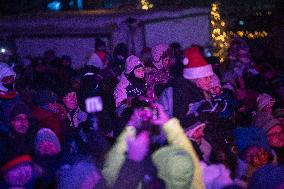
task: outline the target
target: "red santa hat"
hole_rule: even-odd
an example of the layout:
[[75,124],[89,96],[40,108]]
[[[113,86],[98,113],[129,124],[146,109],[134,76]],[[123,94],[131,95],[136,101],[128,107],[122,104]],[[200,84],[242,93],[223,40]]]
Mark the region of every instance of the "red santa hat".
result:
[[184,50],[184,55],[185,57],[183,61],[185,67],[183,71],[183,77],[186,79],[196,79],[204,77],[212,76],[214,73],[211,65],[207,63],[205,59],[201,55],[198,47],[192,47]]

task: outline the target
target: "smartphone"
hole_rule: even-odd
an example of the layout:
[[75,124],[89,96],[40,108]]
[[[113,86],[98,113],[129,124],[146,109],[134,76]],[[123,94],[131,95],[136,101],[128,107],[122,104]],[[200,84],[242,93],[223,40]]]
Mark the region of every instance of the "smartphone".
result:
[[94,96],[96,97],[91,97],[86,99],[85,102],[86,112],[88,113],[92,113],[101,112],[103,109],[103,105],[102,98],[99,96]]

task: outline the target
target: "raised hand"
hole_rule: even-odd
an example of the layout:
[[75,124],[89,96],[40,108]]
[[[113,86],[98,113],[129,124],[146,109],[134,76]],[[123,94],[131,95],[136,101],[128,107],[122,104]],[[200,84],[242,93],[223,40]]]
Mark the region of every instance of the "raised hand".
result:
[[163,126],[169,119],[168,115],[166,114],[163,106],[157,103],[156,103],[152,105],[153,109],[157,111],[156,113],[158,114],[152,118],[151,123],[157,125]]
[[149,151],[150,139],[149,134],[150,136],[149,132],[145,131],[142,131],[136,138],[130,137],[125,140],[127,140],[128,150],[128,159],[138,162],[140,162],[144,160],[147,155]]

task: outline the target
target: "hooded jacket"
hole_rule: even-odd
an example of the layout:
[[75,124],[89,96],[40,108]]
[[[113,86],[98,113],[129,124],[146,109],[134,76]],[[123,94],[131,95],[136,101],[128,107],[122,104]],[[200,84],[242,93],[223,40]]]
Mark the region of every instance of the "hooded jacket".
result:
[[[158,170],[159,177],[165,181],[167,189],[203,189],[204,185],[201,176],[201,172],[199,162],[192,145],[185,135],[182,129],[178,120],[174,118],[166,123],[163,127],[163,130],[168,140],[169,146],[161,148],[158,150],[151,156],[154,163]],[[135,127],[128,126],[122,133],[118,138],[116,143],[109,152],[104,166],[103,173],[109,187],[113,186],[118,177],[119,172],[126,158],[124,154],[127,150],[126,137],[134,137],[136,133]],[[190,169],[192,171],[192,182],[184,182],[184,173],[188,171],[189,167],[187,166],[179,166],[183,164],[185,158],[176,158],[176,164],[177,166],[173,166],[173,168],[178,168],[179,171],[174,172],[174,174],[165,171],[167,170],[162,168],[166,165],[160,162],[168,162],[166,161],[162,161],[164,155],[162,156],[158,154],[166,154],[162,151],[174,151],[175,147],[177,149],[177,153],[187,153],[187,157],[192,159]],[[172,157],[175,158],[174,152]],[[166,157],[168,158],[172,156]],[[180,183],[180,179],[182,180]]]

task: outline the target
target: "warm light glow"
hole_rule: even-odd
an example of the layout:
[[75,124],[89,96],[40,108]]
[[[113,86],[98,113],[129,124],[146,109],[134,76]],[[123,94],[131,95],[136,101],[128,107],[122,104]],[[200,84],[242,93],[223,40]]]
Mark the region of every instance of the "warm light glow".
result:
[[217,3],[212,3],[211,6],[211,10],[210,14],[211,18],[211,27],[212,29],[211,34],[212,38],[212,42],[214,49],[213,55],[219,57],[221,62],[225,62],[224,61],[226,54],[227,49],[229,45],[229,40],[228,35],[225,30],[225,21],[223,21],[220,15],[219,4]]
[[141,9],[145,10],[149,10],[149,9],[153,8],[154,5],[148,0],[142,0],[140,1],[141,7]]

